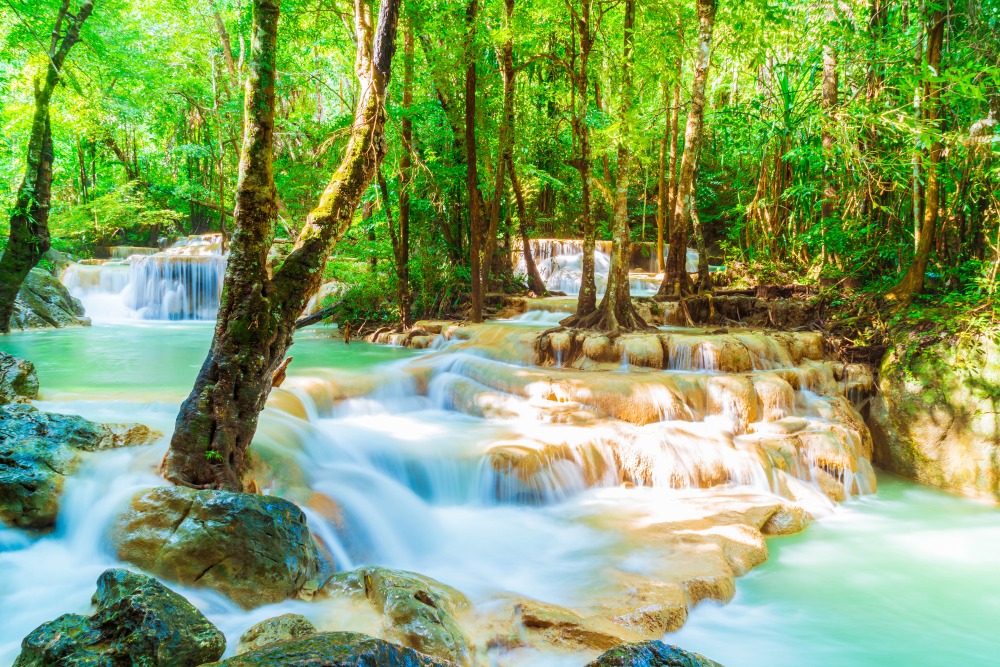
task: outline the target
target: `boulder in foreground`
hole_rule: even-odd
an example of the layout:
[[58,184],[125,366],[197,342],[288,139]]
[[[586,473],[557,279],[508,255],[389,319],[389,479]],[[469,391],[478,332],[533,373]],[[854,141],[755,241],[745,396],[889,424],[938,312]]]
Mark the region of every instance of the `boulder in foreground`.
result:
[[303,638],[274,643],[262,649],[233,657],[206,667],[454,667],[453,663],[437,660],[413,650],[362,634],[348,632],[317,633]]
[[585,667],[723,667],[717,663],[702,656],[659,641],[644,642],[620,645],[609,650]]

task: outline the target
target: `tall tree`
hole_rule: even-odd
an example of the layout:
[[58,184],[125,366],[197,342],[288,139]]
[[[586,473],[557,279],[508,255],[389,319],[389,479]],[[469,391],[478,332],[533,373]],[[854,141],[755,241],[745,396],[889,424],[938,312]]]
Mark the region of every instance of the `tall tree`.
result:
[[8,333],[17,295],[24,280],[51,245],[48,223],[51,200],[54,154],[50,117],[50,106],[52,95],[63,74],[63,69],[70,50],[80,40],[80,30],[93,11],[93,0],[83,0],[76,14],[70,15],[70,0],[63,0],[56,18],[50,39],[45,70],[34,80],[34,109],[30,131],[24,177],[18,190],[10,221],[10,231],[6,248],[0,260],[0,332]]
[[381,0],[377,28],[373,24],[368,0],[354,0],[354,27],[357,49],[355,69],[360,85],[354,123],[340,163],[300,233],[291,253],[269,279],[267,268],[268,256],[273,240],[277,204],[273,170],[275,60],[281,0],[253,0],[253,35],[245,100],[244,132],[231,251],[212,345],[191,392],[182,405],[162,471],[169,481],[191,487],[242,490],[247,466],[247,452],[272,384],[273,375],[283,363],[293,338],[295,322],[310,297],[318,290],[330,250],[349,228],[360,200],[384,156],[385,95],[389,81],[400,0]]
[[612,245],[611,260],[606,291],[600,305],[594,312],[582,317],[574,316],[563,321],[569,326],[615,331],[646,328],[646,323],[636,311],[631,301],[629,274],[631,251],[627,199],[630,182],[631,155],[629,126],[634,93],[633,79],[635,0],[625,0],[624,9],[623,50],[621,69],[620,135],[617,140],[617,164],[612,226]]
[[923,216],[914,257],[903,277],[886,295],[887,300],[907,303],[922,291],[930,253],[933,246],[938,223],[941,194],[941,182],[939,170],[942,155],[941,100],[941,62],[947,15],[940,3],[928,3],[927,15],[926,58],[926,72],[923,77],[923,97],[922,110],[924,123],[932,138],[926,161],[926,180],[923,199]]
[[[836,182],[834,176],[835,163],[834,154],[835,143],[834,132],[837,115],[838,91],[837,51],[834,43],[834,27],[837,19],[836,0],[828,0],[826,16],[828,26],[826,39],[823,49],[822,106],[825,116],[821,139],[824,162],[824,183],[823,200],[821,208],[821,233],[825,239],[827,228],[831,223],[836,211]],[[821,253],[820,265],[826,260],[827,249],[824,243]]]
[[664,278],[658,292],[662,295],[672,294],[677,295],[690,291],[690,280],[686,268],[686,253],[690,236],[692,199],[694,194],[697,163],[702,139],[707,82],[712,50],[712,36],[717,8],[717,0],[697,0],[699,22],[697,57],[696,56],[690,108],[687,120],[677,193],[670,233],[670,249],[668,253]]
[[479,188],[476,135],[476,90],[477,86],[475,44],[477,28],[478,0],[469,0],[466,11],[467,41],[466,45],[465,112],[466,182],[468,201],[470,233],[470,244],[471,302],[470,321],[475,322],[483,322],[483,285],[481,264],[482,260],[482,202]]

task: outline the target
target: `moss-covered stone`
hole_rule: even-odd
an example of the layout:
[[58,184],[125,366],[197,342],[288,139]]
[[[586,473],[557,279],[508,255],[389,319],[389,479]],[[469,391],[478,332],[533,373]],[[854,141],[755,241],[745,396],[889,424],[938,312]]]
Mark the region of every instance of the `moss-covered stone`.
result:
[[183,598],[150,577],[121,569],[112,569],[104,572],[99,579],[93,601],[97,611],[90,617],[73,614],[64,615],[35,629],[22,643],[22,651],[15,663],[15,667],[45,667],[53,665],[64,667],[118,667],[122,665],[149,667],[192,667],[220,658],[225,649],[225,637],[202,614]]
[[469,606],[469,602],[460,592],[430,578],[414,573],[375,567],[366,567],[334,576],[324,587],[321,594],[328,596],[344,596],[368,600],[373,607],[383,615],[383,636],[420,652],[463,665],[471,664],[471,652],[468,639],[456,620],[458,611]]
[[10,404],[0,407],[0,520],[11,526],[38,529],[50,527],[55,523],[65,478],[76,472],[81,462],[81,453],[122,446],[147,444],[162,435],[145,426],[132,424],[106,425],[93,422],[77,416],[42,412],[30,405]]
[[37,376],[34,366],[30,361],[13,356],[0,351],[0,405],[12,402],[23,402],[37,397],[39,388]]
[[316,634],[318,630],[307,618],[298,614],[286,614],[268,619],[256,624],[247,630],[241,635],[236,653],[241,654],[260,649],[274,643]]
[[875,463],[883,468],[926,484],[962,494],[1000,501],[1000,344],[986,335],[960,337],[943,337],[927,345],[901,337],[886,354],[880,367],[879,392],[872,404],[869,421],[875,444]]
[[262,649],[233,657],[204,667],[455,667],[452,663],[435,659],[413,650],[362,634],[345,632],[313,634],[307,637],[272,644]]
[[637,643],[620,645],[609,650],[587,665],[587,667],[722,667],[719,664],[702,656],[659,641],[648,641]]
[[90,325],[90,320],[84,316],[84,310],[80,301],[71,296],[65,286],[52,274],[40,268],[35,268],[30,271],[22,284],[17,296],[10,322],[11,329],[59,328],[69,326]]
[[281,498],[252,494],[173,487],[158,487],[138,494],[116,526],[114,541],[120,558],[166,579],[187,585],[208,587],[220,591],[246,609],[295,597],[311,581],[314,588],[323,566],[319,550],[308,529],[304,514],[295,504]]

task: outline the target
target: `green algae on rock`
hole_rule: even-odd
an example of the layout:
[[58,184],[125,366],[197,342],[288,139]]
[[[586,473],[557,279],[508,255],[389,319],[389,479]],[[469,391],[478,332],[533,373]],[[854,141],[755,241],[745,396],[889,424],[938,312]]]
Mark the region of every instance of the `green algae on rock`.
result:
[[659,641],[647,641],[638,643],[620,645],[609,650],[585,667],[723,667],[717,663],[702,656]]
[[192,489],[185,487],[158,487],[139,493],[119,521],[113,537],[119,558],[166,579],[187,585],[208,587],[223,593],[246,609],[295,597],[312,581],[313,587],[325,566],[319,550],[308,529],[304,513],[294,504],[281,498],[244,493]]
[[53,665],[68,667],[115,667],[119,665],[140,665],[144,667],[193,667],[220,658],[226,646],[224,635],[184,598],[148,576],[121,569],[109,569],[99,577],[93,601],[97,611],[90,617],[74,614],[66,614],[34,630],[22,643],[22,651],[15,663],[15,667],[42,667]]
[[414,650],[362,634],[347,632],[330,632],[311,635],[307,637],[274,643],[262,649],[229,658],[204,667],[455,667],[453,663],[426,656]]

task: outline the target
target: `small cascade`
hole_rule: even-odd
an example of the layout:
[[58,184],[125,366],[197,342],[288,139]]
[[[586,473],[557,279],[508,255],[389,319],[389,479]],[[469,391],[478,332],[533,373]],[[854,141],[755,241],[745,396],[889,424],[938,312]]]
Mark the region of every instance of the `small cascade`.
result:
[[[549,290],[563,292],[569,295],[579,294],[582,277],[583,241],[578,239],[531,239],[530,247],[541,277]],[[630,289],[634,296],[651,296],[657,292],[662,276],[656,277],[657,267],[655,246],[650,250],[651,244],[632,243]],[[595,254],[595,279],[599,295],[605,291],[610,267],[611,241],[596,241]],[[693,273],[698,271],[698,252],[692,249],[687,250],[687,270]],[[518,249],[515,254],[516,272],[525,273],[526,269],[522,250]],[[669,252],[669,247],[665,246],[665,253]]]
[[222,237],[218,234],[192,236],[182,239],[166,250],[121,246],[111,248],[112,260],[91,264],[72,264],[65,270],[62,280],[71,293],[83,303],[88,316],[99,321],[134,319],[161,320],[210,320],[216,317],[227,260],[222,251]]

